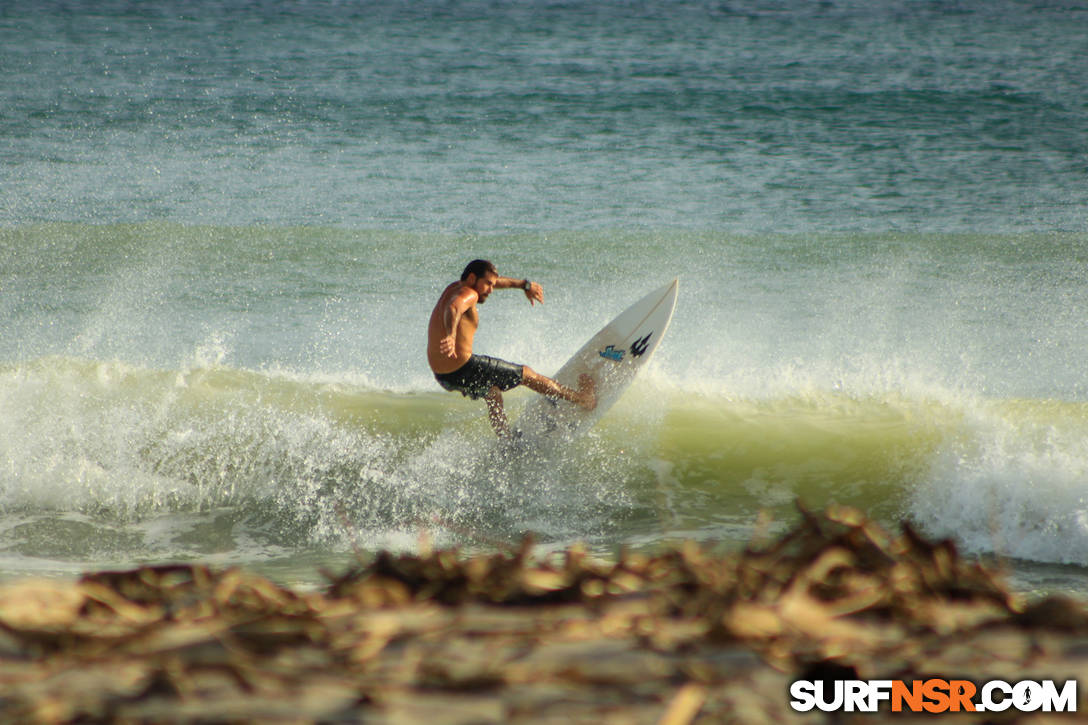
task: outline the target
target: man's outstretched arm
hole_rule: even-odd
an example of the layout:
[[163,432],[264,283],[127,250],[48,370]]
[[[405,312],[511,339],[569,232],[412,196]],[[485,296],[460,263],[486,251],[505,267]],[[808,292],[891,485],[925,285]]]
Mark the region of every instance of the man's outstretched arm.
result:
[[531,305],[535,304],[535,302],[543,302],[543,293],[542,286],[538,283],[529,281],[528,279],[521,279],[505,277],[500,276],[495,283],[495,288],[519,288],[524,290],[525,294]]

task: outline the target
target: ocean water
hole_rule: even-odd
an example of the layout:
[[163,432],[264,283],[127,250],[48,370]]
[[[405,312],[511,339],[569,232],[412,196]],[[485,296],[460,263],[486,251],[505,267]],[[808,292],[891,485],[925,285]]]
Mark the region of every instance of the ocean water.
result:
[[[600,553],[691,537],[733,548],[788,526],[803,506],[854,505],[892,528],[904,520],[1007,567],[1023,592],[1088,590],[1088,6],[1064,1],[403,2],[0,2],[0,576],[70,575],[87,570],[183,559],[254,567],[290,584],[311,583],[364,550],[411,550],[425,542],[491,551],[532,532],[544,550],[581,540]],[[678,275],[681,293],[671,329],[649,368],[590,434],[544,455],[512,455],[494,441],[481,405],[439,389],[424,360],[426,319],[440,291],[476,256],[544,285],[545,303],[531,308],[519,291],[499,291],[483,308],[476,349],[553,373],[592,333],[639,296]],[[516,390],[506,397],[514,419],[532,392]]]

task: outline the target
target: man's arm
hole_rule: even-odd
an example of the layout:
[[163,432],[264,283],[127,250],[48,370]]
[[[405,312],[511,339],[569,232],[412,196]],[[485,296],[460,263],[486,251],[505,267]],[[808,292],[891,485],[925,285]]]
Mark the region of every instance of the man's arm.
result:
[[500,276],[495,283],[495,288],[516,288],[523,289],[528,300],[532,306],[537,302],[543,302],[543,293],[542,286],[538,283],[523,279],[504,277]]
[[476,301],[478,297],[477,293],[470,288],[464,288],[455,294],[443,311],[443,323],[445,335],[439,343],[439,348],[442,353],[450,357],[456,357],[456,333],[461,320],[464,314]]

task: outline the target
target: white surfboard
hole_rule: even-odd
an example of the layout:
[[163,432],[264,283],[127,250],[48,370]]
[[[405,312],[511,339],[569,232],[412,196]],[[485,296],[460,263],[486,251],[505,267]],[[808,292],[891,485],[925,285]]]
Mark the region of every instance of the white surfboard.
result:
[[616,402],[638,373],[648,362],[660,343],[671,321],[677,297],[678,278],[638,300],[593,336],[553,377],[562,384],[577,390],[581,374],[589,374],[596,382],[597,406],[592,412],[566,401],[554,401],[537,394],[528,402],[515,427],[526,438],[570,437],[587,430]]

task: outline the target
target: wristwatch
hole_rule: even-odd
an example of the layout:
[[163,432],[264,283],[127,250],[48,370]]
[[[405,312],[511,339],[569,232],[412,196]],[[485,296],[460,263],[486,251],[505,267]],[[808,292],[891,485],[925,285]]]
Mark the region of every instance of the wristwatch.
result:
[[530,291],[532,285],[531,281],[526,278],[523,282],[522,286],[523,290],[528,291]]

